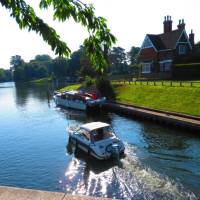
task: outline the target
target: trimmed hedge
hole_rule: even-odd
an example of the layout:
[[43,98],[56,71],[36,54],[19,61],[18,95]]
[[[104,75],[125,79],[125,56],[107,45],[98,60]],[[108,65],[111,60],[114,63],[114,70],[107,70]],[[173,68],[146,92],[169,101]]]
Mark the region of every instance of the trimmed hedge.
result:
[[187,63],[185,64],[175,64],[173,68],[173,79],[177,79],[194,80],[199,80],[200,78],[200,63]]

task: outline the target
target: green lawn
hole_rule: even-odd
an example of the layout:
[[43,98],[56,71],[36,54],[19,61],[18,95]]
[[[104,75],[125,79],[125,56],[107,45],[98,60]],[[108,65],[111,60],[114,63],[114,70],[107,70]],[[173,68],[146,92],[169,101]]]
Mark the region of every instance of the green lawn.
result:
[[[131,84],[130,86],[128,82],[126,84],[122,83],[120,84],[115,82],[113,85],[115,89],[116,93],[116,98],[117,102],[125,103],[157,109],[168,111],[178,112],[196,116],[200,116],[200,87],[193,87],[187,86],[183,87],[177,86],[172,87],[168,86],[162,86],[161,82],[156,86],[150,83],[150,85],[141,85],[138,82],[137,85]],[[61,89],[60,91],[73,90],[79,89],[81,86],[81,84],[75,84]],[[166,80],[166,85],[168,83]]]
[[49,82],[47,81],[51,81],[51,78],[46,77],[44,78],[38,79],[31,81],[30,82],[30,83],[39,84],[43,84]]
[[70,85],[63,88],[58,91],[62,92],[70,90],[76,90],[80,88],[81,86],[81,84],[72,84],[74,85]]
[[119,84],[121,85],[114,84],[117,95],[117,100],[118,102],[127,103],[140,106],[144,106],[149,108],[153,108],[163,110],[177,112],[184,113],[192,115],[200,116],[200,88],[196,87],[180,87],[158,86],[139,85]]

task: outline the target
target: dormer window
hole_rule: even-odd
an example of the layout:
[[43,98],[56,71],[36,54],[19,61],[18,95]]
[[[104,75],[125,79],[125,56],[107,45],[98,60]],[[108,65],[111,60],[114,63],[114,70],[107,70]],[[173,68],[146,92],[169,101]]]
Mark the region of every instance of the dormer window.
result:
[[179,55],[185,55],[186,53],[186,46],[184,45],[179,45]]

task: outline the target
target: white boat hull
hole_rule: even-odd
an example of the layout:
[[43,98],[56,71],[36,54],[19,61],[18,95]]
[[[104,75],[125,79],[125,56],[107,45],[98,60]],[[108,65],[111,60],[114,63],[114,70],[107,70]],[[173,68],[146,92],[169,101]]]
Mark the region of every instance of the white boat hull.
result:
[[54,99],[57,106],[61,106],[69,108],[81,110],[85,111],[87,108],[87,106],[85,102],[77,100],[73,100],[63,99],[57,96],[54,96]]
[[86,101],[82,101],[77,99],[76,100],[64,99],[59,96],[55,95],[54,94],[54,98],[53,96],[55,102],[57,106],[61,106],[74,109],[86,111],[87,109],[91,109],[95,107],[98,107],[102,105],[106,102],[106,98],[104,97],[99,99]]
[[[91,156],[99,160],[106,160],[111,158],[112,157],[112,153],[108,152],[101,153],[96,149],[95,145],[92,144],[92,146],[90,143],[81,141],[76,138],[76,136],[70,135],[70,139],[69,142],[76,147],[74,148],[77,149],[81,150],[90,156]],[[119,153],[122,154],[124,153],[124,147],[121,148]]]

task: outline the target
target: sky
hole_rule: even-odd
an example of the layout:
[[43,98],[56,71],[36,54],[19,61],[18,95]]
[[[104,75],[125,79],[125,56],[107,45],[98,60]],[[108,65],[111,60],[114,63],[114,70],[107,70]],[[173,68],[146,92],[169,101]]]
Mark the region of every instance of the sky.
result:
[[[168,15],[172,16],[173,25],[173,29],[177,29],[178,19],[184,19],[186,26],[186,32],[189,34],[192,28],[195,35],[195,42],[200,41],[200,22],[199,24],[200,14],[199,10],[200,4],[200,0],[150,0],[122,0],[81,0],[85,3],[91,3],[94,5],[96,12],[96,16],[102,16],[107,19],[107,23],[112,32],[117,38],[117,42],[114,46],[119,46],[128,51],[130,50],[132,46],[141,46],[142,43],[146,34],[158,34],[163,32],[163,24],[164,16]],[[44,42],[40,36],[35,33],[20,29],[14,19],[10,17],[9,11],[4,8],[0,5],[0,68],[8,69],[10,66],[10,57],[16,55],[20,55],[27,62],[35,57],[35,55],[42,54],[47,54],[53,57],[56,57],[49,46]],[[51,26],[56,29],[57,33],[60,35],[62,40],[66,42],[72,51],[77,50],[87,36],[87,31],[80,25],[71,20],[61,23],[52,19],[52,10],[45,10],[41,11],[38,6],[39,4],[39,0],[26,0],[35,10],[36,14]]]

